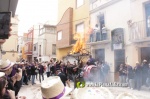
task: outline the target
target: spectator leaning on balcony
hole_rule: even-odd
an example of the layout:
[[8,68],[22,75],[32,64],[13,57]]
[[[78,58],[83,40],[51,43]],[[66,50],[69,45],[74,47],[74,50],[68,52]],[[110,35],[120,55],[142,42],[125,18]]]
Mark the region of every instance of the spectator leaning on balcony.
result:
[[99,27],[98,24],[96,24],[94,30],[93,28],[93,32],[90,34],[90,42],[100,41],[101,36],[100,33]]
[[102,28],[102,40],[106,40],[107,38],[107,29],[103,23]]

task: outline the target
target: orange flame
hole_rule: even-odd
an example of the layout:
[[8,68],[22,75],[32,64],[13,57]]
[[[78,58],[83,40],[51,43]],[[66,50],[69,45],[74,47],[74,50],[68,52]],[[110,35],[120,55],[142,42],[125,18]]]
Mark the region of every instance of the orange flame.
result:
[[82,33],[76,33],[74,36],[74,38],[76,41],[75,45],[74,45],[72,50],[70,54],[79,53],[83,53],[83,49],[87,48],[86,47],[86,43],[89,37],[89,35],[91,31],[91,29],[89,28],[86,34]]

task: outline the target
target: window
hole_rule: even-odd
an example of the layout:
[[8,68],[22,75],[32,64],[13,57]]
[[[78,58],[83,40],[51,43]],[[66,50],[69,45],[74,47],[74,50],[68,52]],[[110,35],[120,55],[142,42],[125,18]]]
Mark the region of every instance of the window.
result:
[[100,27],[99,25],[100,29],[101,31],[103,27],[104,24],[105,26],[105,20],[104,13],[101,13],[98,17],[99,23]]
[[56,53],[56,44],[52,44],[52,54],[55,55]]
[[62,31],[59,31],[58,34],[58,40],[61,40],[62,38]]
[[84,23],[79,23],[81,24],[76,25],[76,32],[79,33],[84,33]]
[[147,36],[150,37],[150,3],[147,3],[145,6],[145,10],[146,22],[146,26]]
[[77,8],[83,5],[84,4],[84,0],[76,0],[76,8]]

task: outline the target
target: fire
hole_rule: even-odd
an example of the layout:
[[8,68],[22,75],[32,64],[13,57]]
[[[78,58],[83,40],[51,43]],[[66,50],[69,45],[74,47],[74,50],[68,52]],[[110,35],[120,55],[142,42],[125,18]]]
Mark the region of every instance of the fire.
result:
[[91,29],[88,29],[87,34],[86,32],[86,36],[84,33],[76,33],[74,36],[74,38],[76,41],[75,45],[74,45],[72,50],[70,54],[79,53],[84,53],[84,49],[86,48],[86,41],[87,41],[89,36],[89,32],[91,32]]
[[80,34],[82,33],[76,33],[74,36],[74,38],[76,41],[75,45],[74,45],[72,50],[71,53],[72,54],[81,52],[81,50],[85,48],[85,42],[84,37]]

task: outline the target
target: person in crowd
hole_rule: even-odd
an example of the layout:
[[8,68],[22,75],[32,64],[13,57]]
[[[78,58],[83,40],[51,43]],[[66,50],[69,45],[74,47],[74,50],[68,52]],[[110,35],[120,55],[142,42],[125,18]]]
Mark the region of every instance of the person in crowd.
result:
[[75,66],[77,66],[77,64],[75,60],[73,64]]
[[104,80],[103,82],[108,82],[108,76],[110,69],[109,65],[105,62],[103,62],[101,68]]
[[23,82],[26,84],[24,85],[28,85],[28,81],[27,70],[26,68],[27,64],[24,64],[24,68],[23,66],[24,72],[24,78]]
[[67,64],[67,76],[69,80],[73,80],[72,75],[72,67],[70,62],[68,60],[66,66]]
[[150,62],[149,64],[148,73],[146,81],[146,83],[150,91]]
[[51,66],[49,62],[46,66],[46,73],[48,78],[50,75],[50,67],[51,69],[50,65]]
[[102,28],[102,40],[106,40],[107,38],[107,29],[103,23]]
[[26,64],[26,68],[27,76],[27,80],[30,81],[31,75],[31,65],[27,63]]
[[39,80],[41,84],[41,77],[42,75],[42,80],[44,80],[44,74],[43,76],[44,72],[44,67],[40,62],[38,67],[39,73]]
[[122,63],[119,68],[119,82],[121,83],[125,83],[126,81],[125,76],[125,72],[124,65]]
[[96,65],[98,69],[99,74],[98,72],[99,77],[99,81],[102,82],[103,82],[104,76],[103,78],[102,68],[101,70],[102,66],[102,62],[101,62],[98,60]]
[[146,81],[148,74],[148,69],[149,67],[147,63],[147,60],[143,60],[142,69],[142,85],[145,85],[146,87]]
[[0,99],[26,99],[26,97],[24,96],[16,97],[15,95],[15,91],[6,89],[8,88],[8,82],[6,76],[5,78],[5,73],[4,72],[0,72]]
[[39,67],[38,63],[34,63],[36,69],[35,72],[35,77],[37,81],[38,79],[39,72],[38,65]]
[[136,62],[136,65],[134,69],[135,75],[135,89],[140,90],[142,85],[142,66],[138,63],[140,62]]
[[56,61],[56,65],[55,69],[58,68],[60,69],[60,64],[63,62],[58,60]]
[[52,58],[50,61],[50,74],[51,76],[55,75],[55,67],[54,60]]
[[5,73],[5,74],[7,78],[8,84],[8,89],[16,91],[15,92],[15,96],[17,96],[19,91],[21,87],[21,83],[22,73],[22,69],[18,68],[15,68],[13,67],[14,63],[8,60],[0,60],[0,71]]
[[57,69],[56,70],[56,75],[59,76],[61,80],[65,87],[67,82],[68,86],[69,87],[70,87],[70,83],[68,79],[67,78],[64,73],[63,74],[59,68]]
[[91,57],[93,56],[90,55],[88,61],[90,66],[91,65],[97,65],[95,63],[95,59]]
[[31,64],[31,73],[32,81],[32,85],[36,84],[35,83],[35,79],[36,71],[35,73],[36,68],[34,64]]
[[66,63],[61,63],[60,66],[61,72],[65,74],[67,77],[67,68],[65,64]]
[[127,72],[127,77],[126,81],[128,84],[128,88],[133,89],[134,87],[134,74],[132,66],[131,66],[127,63],[126,62]]

